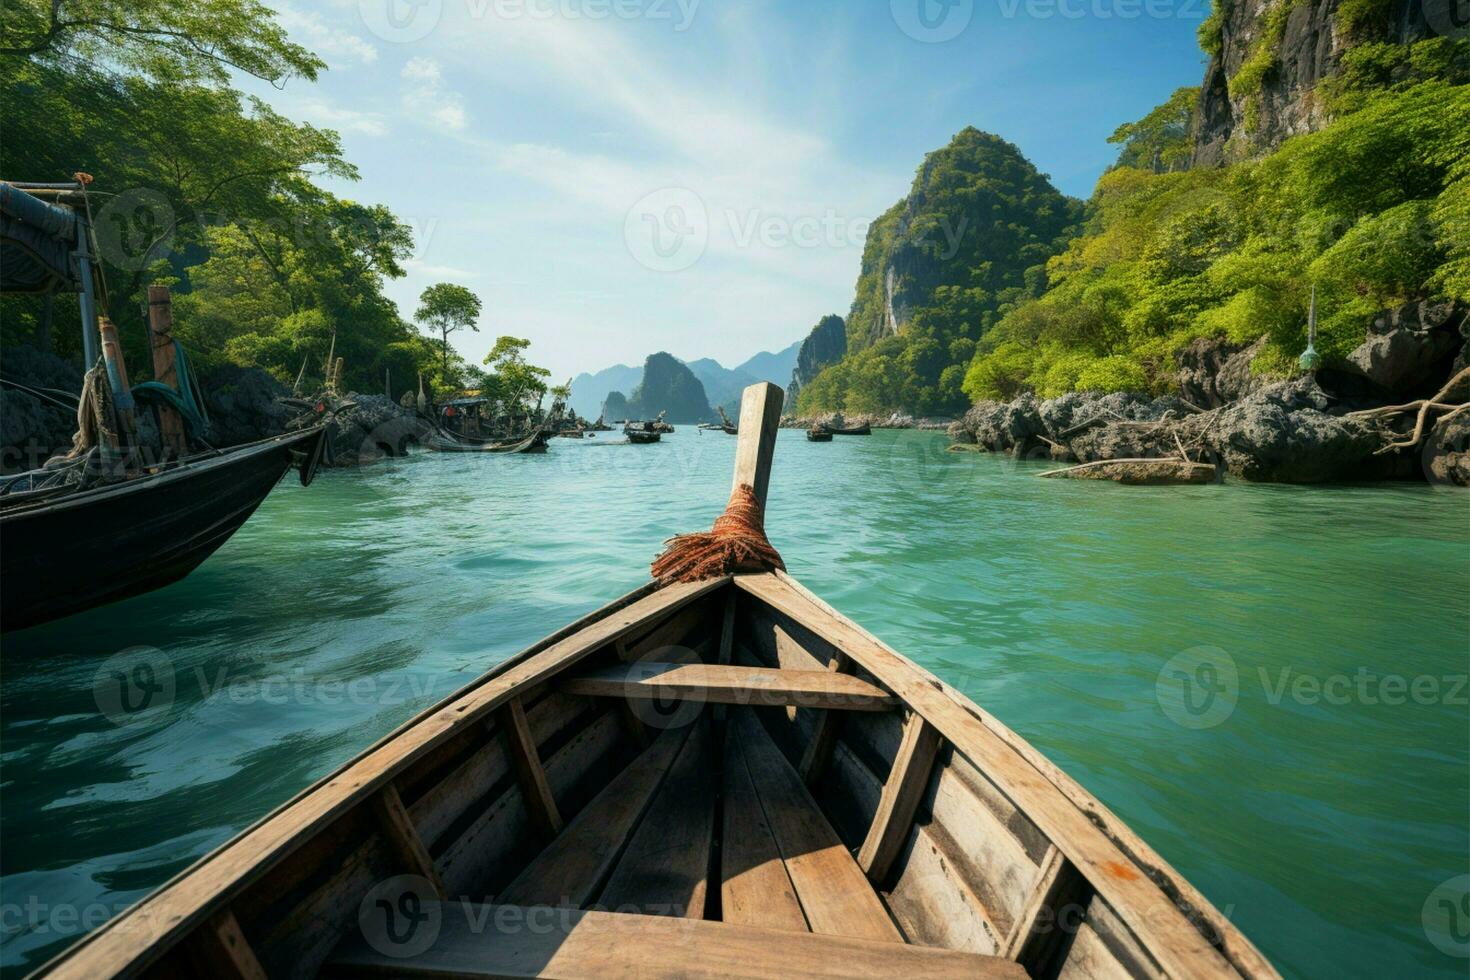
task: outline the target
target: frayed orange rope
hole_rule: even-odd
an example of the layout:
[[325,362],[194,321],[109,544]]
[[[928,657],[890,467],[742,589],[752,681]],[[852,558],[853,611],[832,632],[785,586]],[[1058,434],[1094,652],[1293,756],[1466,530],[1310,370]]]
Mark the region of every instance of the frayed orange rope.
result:
[[662,584],[677,582],[693,582],[737,572],[784,570],[785,566],[779,554],[769,542],[763,528],[763,512],[750,485],[741,484],[733,491],[725,512],[715,521],[711,531],[679,535],[668,540],[665,551],[652,563],[652,575]]

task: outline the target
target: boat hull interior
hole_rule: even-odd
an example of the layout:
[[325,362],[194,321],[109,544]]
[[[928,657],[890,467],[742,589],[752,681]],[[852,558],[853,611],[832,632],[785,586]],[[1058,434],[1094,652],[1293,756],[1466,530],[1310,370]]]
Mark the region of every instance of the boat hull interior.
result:
[[408,724],[228,844],[50,965],[56,976],[312,976],[845,976],[868,975],[1039,977],[1276,976],[1247,940],[1115,817],[994,719],[828,608],[782,573],[636,591],[521,654]]

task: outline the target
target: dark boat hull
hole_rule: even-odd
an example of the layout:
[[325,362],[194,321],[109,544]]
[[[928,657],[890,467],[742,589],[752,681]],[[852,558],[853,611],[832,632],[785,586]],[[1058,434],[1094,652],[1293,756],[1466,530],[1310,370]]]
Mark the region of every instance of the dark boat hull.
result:
[[830,430],[834,435],[845,435],[850,436],[867,435],[871,434],[871,425],[863,425],[846,428],[837,428]]
[[160,588],[185,577],[219,548],[249,518],[292,464],[300,465],[305,483],[324,449],[325,429],[318,428],[239,447],[162,473],[63,497],[50,503],[27,504],[0,515],[0,630],[25,628]]
[[625,430],[625,434],[631,443],[636,444],[650,444],[659,442],[661,439],[661,434],[656,431]]
[[833,432],[826,430],[808,430],[806,434],[808,441],[819,442],[831,442],[833,438]]
[[516,441],[496,440],[471,440],[440,430],[441,434],[424,444],[428,450],[438,452],[499,454],[529,453],[545,453],[551,436],[543,430]]

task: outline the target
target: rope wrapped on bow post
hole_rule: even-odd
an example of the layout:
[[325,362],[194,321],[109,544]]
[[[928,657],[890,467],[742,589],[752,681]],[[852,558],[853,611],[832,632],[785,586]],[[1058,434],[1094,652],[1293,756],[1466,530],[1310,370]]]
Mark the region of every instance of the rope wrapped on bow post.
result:
[[785,568],[782,558],[767,539],[763,525],[763,509],[751,485],[742,483],[735,487],[725,510],[709,531],[679,535],[668,540],[664,552],[652,563],[652,574],[659,583],[694,582],[738,572],[759,572]]

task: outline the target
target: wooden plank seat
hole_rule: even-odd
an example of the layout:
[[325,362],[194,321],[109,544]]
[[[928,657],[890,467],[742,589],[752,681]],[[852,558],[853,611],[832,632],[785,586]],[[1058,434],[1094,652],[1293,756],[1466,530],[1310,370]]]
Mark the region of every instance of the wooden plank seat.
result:
[[766,929],[723,922],[581,910],[429,901],[417,913],[433,938],[425,947],[396,949],[381,939],[371,944],[356,931],[335,950],[324,969],[325,976],[424,978],[518,978],[553,977],[568,980],[636,977],[645,980],[664,978],[840,978],[874,976],[1023,980],[1027,973],[1016,963],[995,957],[912,945]]
[[581,672],[558,682],[559,690],[580,695],[668,701],[695,700],[707,703],[758,706],[784,706],[861,711],[891,711],[899,702],[887,691],[855,676],[826,670],[792,670],[746,666],[696,663],[684,664],[637,662]]

